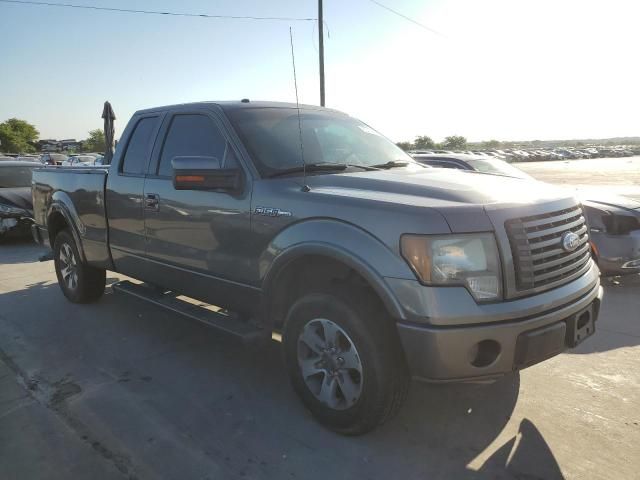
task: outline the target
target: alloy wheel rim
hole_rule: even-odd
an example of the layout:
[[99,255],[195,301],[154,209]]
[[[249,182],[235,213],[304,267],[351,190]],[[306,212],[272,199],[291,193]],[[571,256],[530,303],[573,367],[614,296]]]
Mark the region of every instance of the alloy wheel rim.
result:
[[60,267],[60,273],[67,288],[74,291],[77,286],[78,282],[77,262],[72,249],[69,244],[63,243],[60,249],[59,255]]
[[327,319],[318,318],[308,321],[299,336],[297,348],[299,369],[305,383],[310,392],[321,402],[334,410],[344,410],[353,406],[361,396],[363,381],[363,370],[361,360],[354,343],[347,333],[335,323]]

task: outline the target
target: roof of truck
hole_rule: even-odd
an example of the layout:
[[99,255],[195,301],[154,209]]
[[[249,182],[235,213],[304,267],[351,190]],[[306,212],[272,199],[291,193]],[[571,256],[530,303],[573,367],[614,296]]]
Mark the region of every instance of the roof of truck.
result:
[[[220,106],[223,110],[228,111],[247,108],[296,108],[296,103],[264,101],[254,101],[245,99],[236,101],[207,101],[179,104],[160,106],[137,111],[136,113],[148,113],[160,110],[164,110],[173,109],[177,107],[200,106],[215,105]],[[299,107],[306,110],[320,110],[347,115],[337,110],[321,107],[316,105],[300,104]]]

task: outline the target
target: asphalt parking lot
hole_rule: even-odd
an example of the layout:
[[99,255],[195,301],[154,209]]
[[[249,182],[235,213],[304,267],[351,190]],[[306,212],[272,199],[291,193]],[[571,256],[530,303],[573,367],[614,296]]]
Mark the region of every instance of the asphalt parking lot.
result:
[[[57,287],[52,262],[38,262],[42,249],[26,241],[0,245],[0,479],[60,478],[129,479],[266,479],[437,478],[538,479],[571,478],[608,479],[640,478],[640,276],[605,282],[605,297],[596,335],[576,349],[490,385],[413,386],[410,397],[398,417],[367,436],[352,438],[338,436],[317,425],[296,399],[283,369],[277,342],[265,347],[244,347],[199,324],[108,291],[97,305],[75,305],[67,302]],[[109,273],[109,285],[120,277]]]

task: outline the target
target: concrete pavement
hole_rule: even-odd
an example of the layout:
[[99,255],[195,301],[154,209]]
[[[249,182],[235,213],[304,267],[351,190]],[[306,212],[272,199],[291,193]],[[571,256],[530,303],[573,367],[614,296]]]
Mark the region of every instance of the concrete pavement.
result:
[[[567,478],[613,479],[640,478],[640,278],[627,279],[619,285],[608,283],[597,334],[577,349],[490,385],[413,386],[407,403],[397,418],[365,437],[343,438],[319,427],[300,404],[289,386],[276,342],[264,348],[244,348],[202,325],[109,292],[94,305],[74,305],[66,301],[56,285],[52,262],[37,262],[41,249],[27,242],[0,246],[0,479],[60,478],[229,479],[471,478],[540,479]],[[117,280],[116,274],[108,274],[109,284]]]

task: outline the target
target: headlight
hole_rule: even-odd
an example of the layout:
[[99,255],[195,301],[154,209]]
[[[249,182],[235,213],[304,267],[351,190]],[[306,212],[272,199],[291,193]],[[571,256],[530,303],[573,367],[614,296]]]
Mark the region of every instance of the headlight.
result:
[[431,285],[454,285],[465,286],[478,302],[497,299],[501,297],[501,272],[498,252],[494,236],[489,232],[479,234],[472,234],[437,236],[425,235],[402,235],[401,240],[401,251],[402,255],[423,283]]
[[27,213],[26,210],[20,208],[7,205],[3,204],[0,204],[0,213],[4,214],[13,215],[23,215]]

